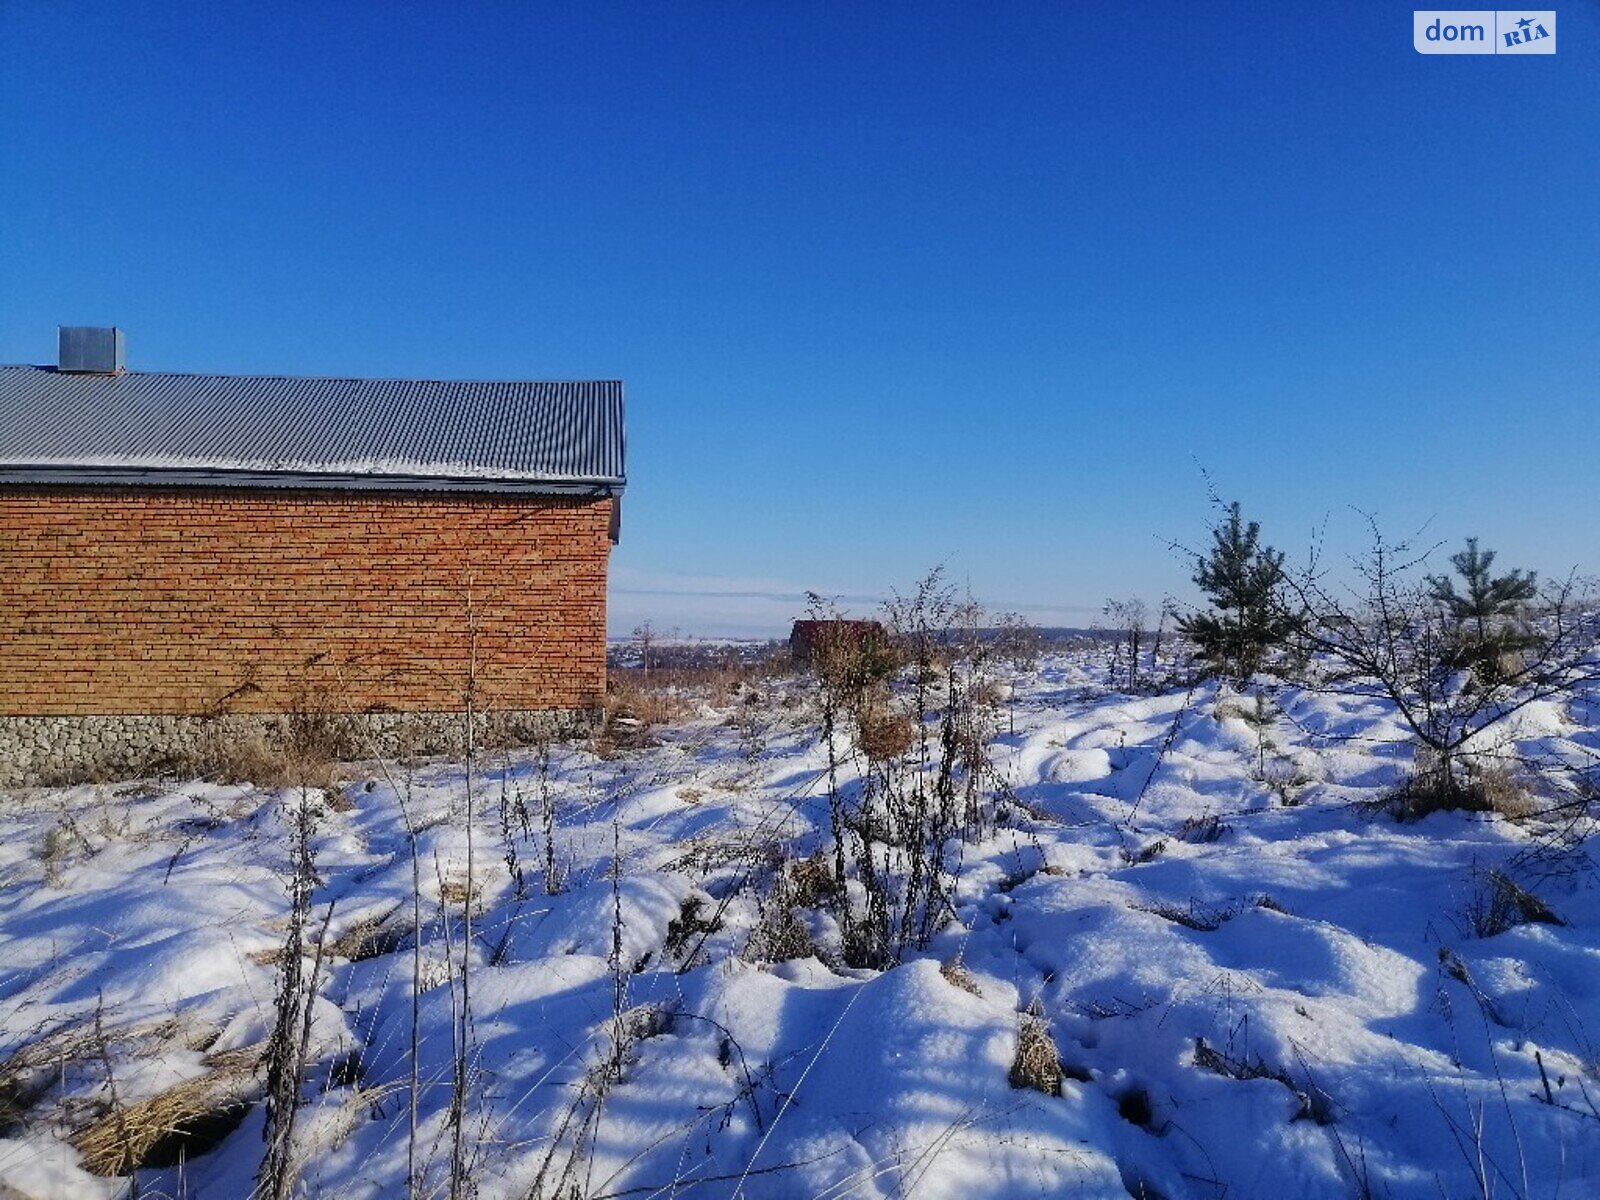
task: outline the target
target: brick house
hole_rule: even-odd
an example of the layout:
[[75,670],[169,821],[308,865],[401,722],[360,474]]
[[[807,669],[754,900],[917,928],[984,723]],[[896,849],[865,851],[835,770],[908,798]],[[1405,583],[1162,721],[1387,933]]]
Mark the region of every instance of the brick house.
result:
[[622,388],[618,382],[478,382],[187,375],[125,371],[120,331],[63,329],[57,366],[0,366],[0,778],[30,775],[74,749],[86,757],[126,758],[186,722],[254,716],[270,719],[318,705],[344,713],[459,713],[470,683],[479,710],[529,714],[581,710],[604,693],[606,578],[625,480]]

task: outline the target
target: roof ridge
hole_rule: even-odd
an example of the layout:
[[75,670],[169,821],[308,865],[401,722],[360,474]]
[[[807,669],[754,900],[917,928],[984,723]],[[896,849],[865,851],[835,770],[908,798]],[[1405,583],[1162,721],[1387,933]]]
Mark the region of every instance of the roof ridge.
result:
[[36,370],[57,374],[99,378],[146,377],[261,380],[276,379],[309,382],[431,383],[488,385],[501,384],[608,384],[622,386],[623,380],[616,378],[569,377],[565,378],[493,378],[335,375],[272,373],[235,373],[188,371],[125,370],[114,375],[89,372],[64,372],[49,364],[0,364],[0,369]]

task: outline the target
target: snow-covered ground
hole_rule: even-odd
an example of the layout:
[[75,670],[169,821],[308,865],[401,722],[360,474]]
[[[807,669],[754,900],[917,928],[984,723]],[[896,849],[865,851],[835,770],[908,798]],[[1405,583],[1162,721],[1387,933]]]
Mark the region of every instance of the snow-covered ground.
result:
[[[1211,685],[1141,698],[1106,693],[1087,658],[1058,653],[1015,683],[990,755],[1010,791],[991,834],[962,850],[955,913],[927,949],[882,972],[843,965],[837,921],[794,864],[829,845],[825,755],[802,681],[772,681],[657,730],[659,744],[602,758],[579,745],[481,758],[469,783],[476,812],[468,1093],[463,1124],[473,1193],[481,1197],[1271,1197],[1600,1197],[1600,869],[1584,852],[1588,823],[1441,812],[1407,825],[1371,808],[1406,772],[1412,752],[1385,706],[1284,689],[1265,710]],[[11,794],[0,807],[0,1197],[114,1196],[130,1184],[83,1169],[107,1122],[161,1120],[161,1098],[198,1092],[215,1112],[205,1138],[137,1173],[138,1196],[247,1197],[261,1157],[264,1114],[251,1064],[271,1030],[296,792],[210,784],[128,784]],[[367,769],[317,807],[315,929],[331,909],[297,1139],[305,1195],[403,1197],[413,1165],[422,1196],[446,1193],[461,902],[466,893],[468,776],[459,762]],[[1524,754],[1586,766],[1600,753],[1600,702],[1536,710],[1517,729]],[[1066,1073],[1058,1096],[1011,1085],[1020,1029],[1047,1028]],[[1539,897],[1563,924],[1529,920],[1481,937],[1495,870]],[[546,879],[544,816],[553,807],[556,878]],[[503,801],[524,886],[508,870]]]

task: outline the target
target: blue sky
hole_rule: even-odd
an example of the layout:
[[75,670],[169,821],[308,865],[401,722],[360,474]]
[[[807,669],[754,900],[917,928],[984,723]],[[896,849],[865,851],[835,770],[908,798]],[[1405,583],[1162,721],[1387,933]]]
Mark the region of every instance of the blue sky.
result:
[[0,361],[51,361],[57,323],[122,325],[132,368],[258,373],[625,379],[629,406],[630,485],[611,598],[614,631],[644,620],[699,633],[770,632],[796,613],[803,588],[871,599],[941,563],[982,600],[1051,623],[1085,623],[1108,596],[1192,594],[1169,540],[1205,541],[1206,488],[1197,463],[1293,554],[1325,519],[1335,551],[1360,542],[1355,505],[1453,544],[1477,534],[1506,561],[1551,572],[1598,567],[1600,418],[1600,5],[1561,7],[1555,57],[1419,56],[1411,46],[1412,9],[1390,4],[1054,3],[148,4],[0,2]]

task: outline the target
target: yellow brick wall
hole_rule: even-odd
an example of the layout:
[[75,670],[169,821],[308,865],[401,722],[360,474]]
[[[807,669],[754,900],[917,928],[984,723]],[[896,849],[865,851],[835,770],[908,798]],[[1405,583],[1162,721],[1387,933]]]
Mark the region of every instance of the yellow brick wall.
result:
[[605,604],[611,501],[588,499],[126,489],[0,489],[0,715],[100,715],[141,713],[284,712],[302,708],[440,710],[459,708],[471,678],[482,708],[531,709],[585,707],[604,692]]

